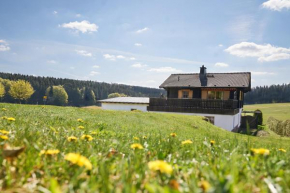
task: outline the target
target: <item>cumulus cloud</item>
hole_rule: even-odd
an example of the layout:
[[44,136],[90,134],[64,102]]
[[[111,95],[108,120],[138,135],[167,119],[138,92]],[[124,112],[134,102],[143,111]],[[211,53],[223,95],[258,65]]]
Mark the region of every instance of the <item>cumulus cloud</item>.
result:
[[96,71],[91,71],[89,75],[90,76],[94,76],[101,73],[98,72]]
[[143,33],[149,30],[149,28],[145,27],[145,28],[137,30],[136,33]]
[[139,43],[135,43],[134,45],[139,47],[143,45]]
[[87,57],[92,57],[92,53],[88,52],[84,50],[74,50],[78,53],[77,54]]
[[252,71],[251,74],[254,75],[259,75],[257,76],[262,75],[275,75],[275,73],[269,72],[264,72],[260,71],[262,72],[256,71]]
[[223,47],[223,44],[220,44],[217,46],[222,47]]
[[142,68],[147,66],[147,65],[139,63],[134,63],[136,64],[131,65],[131,67],[138,68]]
[[116,58],[120,59],[124,59],[126,58],[122,55],[117,55]]
[[116,60],[116,56],[115,55],[105,54],[104,53],[103,57],[108,60],[115,61]]
[[55,16],[58,12],[57,11],[53,11],[53,13]]
[[276,61],[286,59],[290,59],[290,49],[281,47],[276,47],[269,44],[267,44],[261,45],[250,42],[240,42],[242,43],[235,44],[225,49],[225,51],[233,55],[240,57],[255,57],[259,59],[257,60],[261,62],[265,62]]
[[134,57],[128,57],[121,55],[116,55],[104,54],[103,57],[108,60],[115,61],[118,59],[132,60],[136,60],[135,59]]
[[4,40],[0,40],[0,51],[9,51],[10,49],[9,44]]
[[48,60],[47,63],[54,64],[58,63],[54,60]]
[[270,9],[276,11],[280,11],[285,8],[286,9],[290,9],[290,0],[269,0],[265,2],[262,5],[263,9],[264,8]]
[[84,20],[80,22],[77,21],[68,23],[66,23],[62,24],[61,27],[66,28],[72,29],[78,32],[81,31],[79,32],[85,33],[89,32],[93,32],[97,31],[99,27],[95,24],[94,23],[90,23],[89,21]]
[[170,67],[161,67],[159,68],[152,68],[147,71],[149,71],[153,72],[166,73],[181,72],[181,70],[177,70],[176,68]]
[[91,67],[93,68],[99,68],[99,66],[98,65],[94,65],[94,66]]
[[229,65],[225,63],[218,62],[214,65],[217,67],[228,67]]

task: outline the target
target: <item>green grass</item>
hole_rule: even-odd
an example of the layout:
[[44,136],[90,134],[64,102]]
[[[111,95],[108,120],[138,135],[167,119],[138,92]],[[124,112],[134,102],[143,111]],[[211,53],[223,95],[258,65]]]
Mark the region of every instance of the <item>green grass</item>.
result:
[[268,118],[271,116],[279,120],[283,120],[290,119],[290,103],[273,103],[271,104],[264,104],[246,105],[244,106],[244,110],[248,110],[250,111],[254,110],[259,109],[263,112],[263,116],[264,122],[267,122]]
[[[57,192],[61,190],[65,192],[177,192],[174,187],[181,192],[203,192],[204,188],[201,184],[205,181],[211,185],[206,191],[211,192],[269,192],[269,187],[285,192],[290,192],[290,170],[289,149],[290,141],[285,138],[259,138],[227,132],[204,121],[199,117],[180,115],[136,112],[106,111],[99,109],[91,109],[67,107],[39,106],[8,104],[0,103],[0,112],[0,116],[15,117],[15,121],[10,122],[5,119],[0,119],[0,128],[10,131],[9,139],[0,143],[2,149],[4,144],[8,143],[12,146],[26,146],[25,151],[12,161],[6,160],[0,155],[0,192]],[[77,152],[89,159],[93,169],[89,170],[70,163],[64,159],[65,154]],[[169,174],[149,170],[148,163],[154,160],[164,160],[173,167],[173,172]],[[75,142],[67,142],[67,136],[74,136],[79,138],[84,134],[88,134],[92,131],[96,132],[92,141],[79,140]],[[270,150],[270,154],[266,156],[260,155],[252,156],[250,150],[252,148],[265,148]],[[57,149],[61,152],[54,156],[39,156],[40,150]],[[134,143],[139,143],[145,148],[141,150],[134,150],[129,147]],[[192,144],[182,145],[181,141],[192,140]],[[111,147],[119,153],[110,155]],[[277,150],[280,148],[287,149],[286,153]],[[169,135],[174,132],[178,135],[174,138]],[[215,144],[211,147],[210,140],[214,140]],[[83,119],[84,123],[77,122],[79,118]],[[77,129],[81,124],[85,129]],[[8,111],[1,111],[4,107]],[[133,139],[138,136],[139,140]]]

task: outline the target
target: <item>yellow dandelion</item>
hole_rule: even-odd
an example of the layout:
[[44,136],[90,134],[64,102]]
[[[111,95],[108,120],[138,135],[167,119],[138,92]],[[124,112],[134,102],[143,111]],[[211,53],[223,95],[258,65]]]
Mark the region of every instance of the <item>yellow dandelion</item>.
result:
[[182,141],[182,145],[190,144],[194,143],[190,140],[184,140],[186,141]]
[[143,136],[143,139],[147,139],[147,136]]
[[60,151],[56,149],[54,150],[41,150],[39,154],[40,155],[47,155],[52,156],[58,154],[59,154]]
[[178,135],[175,133],[170,133],[171,138],[172,137],[176,137]]
[[4,140],[8,140],[9,139],[8,136],[4,135],[0,135],[0,138]]
[[210,143],[212,146],[216,143],[215,142],[214,140],[211,140]]
[[78,129],[84,129],[86,127],[82,126],[78,126]]
[[286,150],[281,148],[277,150],[279,150],[280,151],[286,153]]
[[131,145],[131,148],[135,150],[136,149],[143,149],[143,146],[142,145],[138,143],[135,143]]
[[261,148],[258,149],[252,148],[251,151],[253,154],[260,155],[269,155],[270,153],[271,152],[267,149]]
[[198,185],[203,191],[203,192],[207,192],[210,188],[210,186],[209,182],[205,181],[207,180],[203,180],[199,182]]
[[0,130],[0,134],[1,133],[5,135],[9,134],[11,132],[4,130]]
[[2,119],[6,119],[7,121],[8,117],[7,116],[3,116],[3,117],[0,118]]
[[157,161],[152,161],[148,163],[148,166],[151,171],[160,171],[162,173],[171,174],[173,170],[172,166],[169,164],[161,160],[155,160]]
[[6,108],[2,108],[2,111],[7,111],[7,109]]
[[90,133],[91,135],[95,135],[99,133],[95,131],[91,131]]
[[82,123],[85,122],[81,119],[77,119],[77,121]]
[[83,140],[92,141],[93,139],[94,138],[90,135],[82,135],[81,139]]
[[17,120],[15,118],[11,117],[7,118],[8,121],[12,121],[10,122]]
[[139,140],[139,138],[137,137],[132,138],[135,140]]
[[69,136],[71,137],[67,137],[67,139],[69,142],[73,142],[77,141],[77,137],[73,136]]
[[84,166],[85,167],[89,170],[93,169],[92,168],[92,165],[89,160],[85,157],[77,153],[68,153],[67,156],[66,154],[64,159],[71,162],[73,164],[79,165],[80,167]]

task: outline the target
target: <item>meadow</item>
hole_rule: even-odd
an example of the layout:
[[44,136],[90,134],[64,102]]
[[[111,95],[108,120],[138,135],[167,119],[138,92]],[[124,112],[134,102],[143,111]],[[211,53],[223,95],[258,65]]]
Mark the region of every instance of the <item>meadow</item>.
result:
[[227,132],[206,122],[200,117],[182,115],[135,112],[107,111],[99,109],[78,108],[72,107],[38,106],[0,103],[0,146],[2,152],[0,158],[0,192],[139,192],[290,192],[290,155],[289,150],[290,140],[286,138],[274,138],[270,136],[261,138]]

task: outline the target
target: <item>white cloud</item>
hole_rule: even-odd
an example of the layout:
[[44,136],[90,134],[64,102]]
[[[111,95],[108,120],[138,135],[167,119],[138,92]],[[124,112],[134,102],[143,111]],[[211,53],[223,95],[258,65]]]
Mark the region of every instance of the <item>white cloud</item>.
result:
[[134,45],[139,47],[143,45],[139,43],[135,43]]
[[290,0],[268,0],[268,1],[263,3],[262,6],[263,8],[272,9],[270,10],[280,11],[284,8],[286,9],[290,9]]
[[256,71],[252,71],[251,74],[254,75],[259,75],[257,76],[262,75],[275,75],[275,73],[269,72],[262,72]]
[[103,57],[108,60],[115,61],[118,59],[131,60],[135,60],[135,58],[133,57],[127,57],[123,55],[116,55],[104,54]]
[[147,71],[157,72],[164,73],[162,72],[166,73],[181,72],[181,70],[178,70],[172,67],[162,67],[158,68],[152,68]]
[[131,65],[131,67],[138,68],[142,68],[147,66],[147,65],[139,63],[134,63],[136,64]]
[[223,44],[220,44],[217,46],[222,47],[223,47]]
[[218,62],[214,65],[217,67],[228,67],[229,65],[225,63]]
[[74,50],[78,53],[77,54],[87,57],[92,57],[92,53],[88,52],[84,50]]
[[54,64],[58,63],[54,60],[48,60],[47,63]]
[[53,13],[55,16],[58,12],[57,11],[53,11]]
[[258,58],[258,61],[263,62],[278,61],[276,60],[290,59],[290,49],[281,47],[276,47],[269,44],[267,44],[261,45],[250,42],[240,42],[242,43],[235,44],[225,49],[225,51],[233,55],[240,57],[254,57]]
[[120,59],[124,59],[126,58],[122,55],[118,55],[117,57],[116,55],[116,58]]
[[91,71],[89,75],[90,76],[94,76],[98,74],[100,74],[100,73],[95,71]]
[[141,33],[145,32],[149,30],[149,28],[145,27],[145,28],[137,30],[136,33]]
[[136,58],[132,57],[128,58],[131,60],[136,60]]
[[104,58],[109,60],[114,61],[116,60],[116,56],[115,55],[105,54],[103,56]]
[[10,49],[9,44],[4,40],[0,40],[0,51],[9,51]]
[[99,68],[99,66],[98,65],[94,65],[94,66],[91,67],[93,68]]
[[66,23],[62,24],[61,27],[66,28],[72,29],[77,31],[77,32],[79,31],[83,33],[92,32],[97,31],[99,27],[95,24],[94,23],[90,23],[89,21],[84,20],[80,22],[77,21],[68,23]]
[[81,17],[81,14],[76,14],[76,17]]

